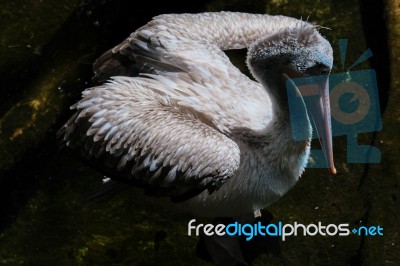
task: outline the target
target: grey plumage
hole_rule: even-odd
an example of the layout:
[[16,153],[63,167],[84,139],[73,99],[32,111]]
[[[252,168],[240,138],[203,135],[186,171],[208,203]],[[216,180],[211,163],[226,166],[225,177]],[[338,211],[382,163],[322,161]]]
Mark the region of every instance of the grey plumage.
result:
[[[172,190],[174,196],[195,189],[198,194],[180,204],[198,215],[214,216],[247,214],[264,207],[279,198],[294,185],[303,171],[308,157],[310,140],[296,141],[292,140],[287,107],[281,105],[283,98],[274,78],[274,65],[290,65],[301,62],[301,66],[293,66],[298,72],[304,72],[316,62],[324,64],[311,53],[296,58],[296,53],[317,50],[331,60],[332,52],[329,44],[312,24],[287,17],[225,12],[212,13],[160,15],[133,33],[125,41],[103,54],[94,64],[95,81],[104,84],[84,90],[80,101],[70,108],[77,111],[60,131],[59,135],[67,146],[80,148],[86,157],[99,159],[109,169],[115,169],[123,178],[137,180],[144,185],[152,185]],[[248,65],[258,82],[251,80],[232,65],[222,50],[249,48]],[[305,127],[312,136],[309,120],[305,117]]]

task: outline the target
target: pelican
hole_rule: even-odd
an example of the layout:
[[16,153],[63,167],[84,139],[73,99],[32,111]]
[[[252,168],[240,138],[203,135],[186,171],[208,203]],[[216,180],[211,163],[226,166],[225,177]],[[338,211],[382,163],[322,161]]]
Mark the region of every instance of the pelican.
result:
[[[84,90],[81,99],[70,108],[76,111],[60,130],[59,135],[66,146],[80,149],[88,159],[98,162],[119,181],[130,182],[146,188],[154,188],[158,194],[166,195],[179,206],[196,215],[212,217],[238,217],[256,212],[277,200],[294,186],[304,171],[308,160],[312,133],[311,121],[315,123],[330,173],[335,174],[333,159],[327,77],[318,85],[318,98],[310,109],[304,104],[298,120],[307,138],[300,140],[293,139],[290,118],[287,85],[293,78],[329,74],[333,58],[331,45],[318,31],[318,27],[311,23],[289,17],[230,12],[210,12],[196,14],[166,14],[157,16],[122,42],[99,57],[94,64],[94,80],[100,84]],[[246,63],[254,79],[249,78],[231,63],[223,50],[248,48]]]

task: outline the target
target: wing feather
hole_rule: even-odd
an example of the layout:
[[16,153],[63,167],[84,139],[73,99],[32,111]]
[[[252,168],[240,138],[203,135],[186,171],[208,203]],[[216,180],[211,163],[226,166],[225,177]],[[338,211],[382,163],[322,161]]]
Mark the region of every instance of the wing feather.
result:
[[[271,119],[271,103],[268,95],[261,85],[249,78],[233,65],[218,44],[206,39],[191,39],[186,36],[188,30],[183,27],[194,27],[196,23],[179,25],[188,22],[183,20],[185,16],[173,16],[168,15],[157,17],[146,25],[134,32],[124,41],[100,57],[94,65],[95,76],[94,80],[103,81],[113,75],[131,76],[146,75],[156,80],[161,85],[159,89],[170,95],[175,95],[180,104],[194,109],[198,112],[207,113],[214,121],[220,123],[219,129],[228,130],[239,126],[243,126],[257,130],[263,128]],[[225,48],[238,48],[234,41],[228,39]],[[120,66],[125,67],[120,73],[116,73],[114,66],[120,60]],[[221,22],[225,18],[227,14],[221,13]],[[206,15],[202,18],[194,16],[193,19],[205,19]],[[260,121],[265,121],[265,124],[260,124]],[[107,65],[113,66],[108,69]],[[128,72],[133,69],[134,67],[135,71]],[[224,35],[229,33],[220,33]]]
[[139,78],[134,82],[129,79],[120,77],[101,86],[95,87],[86,91],[81,101],[74,106],[76,112],[61,130],[59,134],[67,145],[73,147],[80,146],[85,156],[89,158],[102,158],[104,164],[111,169],[118,169],[128,179],[135,179],[145,184],[153,184],[163,187],[173,187],[178,185],[189,188],[215,189],[220,187],[238,168],[240,161],[240,151],[236,143],[227,136],[218,131],[210,120],[204,115],[180,106],[171,98],[159,93],[156,89],[152,89],[156,81],[148,82],[149,78]]

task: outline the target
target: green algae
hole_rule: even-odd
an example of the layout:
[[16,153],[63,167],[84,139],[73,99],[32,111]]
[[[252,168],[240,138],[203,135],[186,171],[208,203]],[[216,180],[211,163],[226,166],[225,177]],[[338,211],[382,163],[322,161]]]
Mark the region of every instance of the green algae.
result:
[[[58,118],[60,113],[69,103],[69,99],[64,92],[74,87],[78,88],[83,86],[84,77],[88,75],[87,67],[82,63],[84,59],[96,47],[94,46],[96,35],[90,34],[90,24],[72,19],[71,20],[59,22],[61,24],[66,23],[63,27],[60,24],[56,32],[48,32],[54,40],[48,43],[48,50],[44,51],[39,61],[41,67],[33,78],[25,85],[24,92],[12,106],[4,112],[0,118],[0,172],[8,170],[28,152],[37,146],[45,137]],[[21,60],[27,60],[27,62],[18,62],[18,64],[25,65],[30,61],[29,56],[23,53],[20,53]],[[75,35],[77,29],[89,31],[89,33],[84,36]],[[9,71],[5,72],[12,76],[13,66],[8,66]],[[62,6],[68,12],[69,8]],[[43,12],[47,12],[47,9],[43,8]],[[82,75],[82,81],[78,78]],[[12,53],[15,56],[19,53]],[[57,12],[56,8],[53,12]],[[0,49],[7,53],[4,49]]]
[[60,29],[63,24],[76,10],[82,4],[80,0],[68,1],[40,1],[30,0],[18,1],[3,0],[0,5],[0,59],[0,73],[8,72],[12,75],[20,71],[39,56],[40,56],[45,45],[50,42],[56,32]]

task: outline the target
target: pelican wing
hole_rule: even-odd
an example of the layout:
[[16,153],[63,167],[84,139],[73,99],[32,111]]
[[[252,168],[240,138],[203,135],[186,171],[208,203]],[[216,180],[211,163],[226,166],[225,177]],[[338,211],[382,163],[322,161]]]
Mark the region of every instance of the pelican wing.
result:
[[[205,60],[204,56],[214,53],[217,55],[215,62],[222,59],[224,63],[229,63],[229,59],[224,55],[212,39],[199,38],[201,31],[196,22],[208,20],[209,16],[218,17],[221,21],[231,19],[227,14],[234,14],[229,12],[223,12],[219,13],[185,14],[160,15],[156,17],[147,24],[134,32],[124,41],[100,56],[93,65],[93,69],[95,73],[94,80],[98,82],[102,82],[115,75],[130,76],[136,76],[140,73],[156,73],[168,71],[187,71],[193,67],[193,63],[201,64]],[[244,48],[243,44],[239,45],[234,45],[236,44],[225,47],[227,49]],[[212,45],[205,51],[198,51],[199,47],[205,44]],[[196,54],[200,55],[200,61],[196,61],[197,58]],[[236,14],[237,17],[244,14]],[[218,34],[215,30],[214,34]]]
[[[293,18],[282,16],[272,16],[264,14],[253,14],[233,12],[206,12],[197,14],[166,14],[154,17],[150,22],[133,33],[125,40],[99,57],[94,64],[95,80],[102,82],[114,75],[135,76],[140,72],[151,73],[173,69],[178,70],[189,71],[198,65],[218,63],[218,61],[230,67],[229,59],[220,50],[225,50],[246,48],[256,41],[283,28],[295,27],[302,22]],[[204,50],[197,45],[203,45]],[[214,59],[209,62],[210,57]]]
[[149,78],[132,78],[118,77],[112,81],[100,86],[85,90],[82,99],[76,104],[72,108],[77,110],[75,114],[65,125],[59,133],[67,146],[80,146],[85,155],[89,158],[98,158],[110,169],[118,169],[124,178],[137,180],[142,183],[167,188],[179,188],[179,192],[175,192],[174,196],[194,189],[200,192],[205,189],[213,190],[218,188],[235,173],[239,165],[240,159],[240,151],[236,143],[225,135],[219,132],[208,117],[189,108],[180,105],[157,89],[158,82]]
[[[153,79],[157,79],[166,94],[178,101],[180,105],[192,108],[199,112],[207,114],[219,128],[231,129],[239,126],[254,129],[262,129],[271,118],[271,103],[268,95],[259,83],[253,81],[233,65],[222,49],[232,49],[243,48],[260,35],[255,29],[247,33],[246,29],[259,25],[257,29],[265,26],[264,20],[269,16],[222,12],[220,13],[186,14],[161,15],[155,18],[145,26],[132,33],[130,37],[101,56],[94,64],[95,80],[102,81],[113,75],[134,76],[141,74],[150,74]],[[210,31],[214,26],[215,30],[208,36],[204,32]],[[236,21],[243,21],[244,25],[236,25]],[[168,86],[170,81],[179,86]]]

